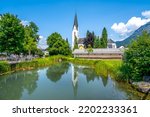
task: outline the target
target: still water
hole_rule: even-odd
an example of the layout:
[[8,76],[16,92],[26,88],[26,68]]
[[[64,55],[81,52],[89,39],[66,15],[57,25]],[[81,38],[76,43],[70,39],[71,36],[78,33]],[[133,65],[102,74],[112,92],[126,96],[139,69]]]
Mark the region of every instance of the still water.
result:
[[5,99],[3,100],[10,99],[19,99],[23,100],[32,99],[36,100],[39,99],[47,100],[56,99],[69,99],[74,100],[78,99],[83,100],[81,99],[88,100],[98,100],[96,99],[104,100],[111,99],[109,100],[124,99],[139,99],[139,97],[131,92],[127,90],[127,84],[118,83],[110,78],[109,74],[107,78],[103,78],[94,71],[94,69],[86,66],[81,66],[69,63],[60,63],[49,67],[34,69],[36,70],[25,71],[21,71],[13,73],[8,75],[0,76],[0,99]]

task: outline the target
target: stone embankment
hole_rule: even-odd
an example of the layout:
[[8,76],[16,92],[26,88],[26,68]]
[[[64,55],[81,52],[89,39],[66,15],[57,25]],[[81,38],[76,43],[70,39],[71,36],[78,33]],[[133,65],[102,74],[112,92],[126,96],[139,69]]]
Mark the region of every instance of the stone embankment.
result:
[[142,81],[140,82],[133,82],[132,85],[139,91],[145,93],[149,93],[150,95],[150,82],[146,82]]

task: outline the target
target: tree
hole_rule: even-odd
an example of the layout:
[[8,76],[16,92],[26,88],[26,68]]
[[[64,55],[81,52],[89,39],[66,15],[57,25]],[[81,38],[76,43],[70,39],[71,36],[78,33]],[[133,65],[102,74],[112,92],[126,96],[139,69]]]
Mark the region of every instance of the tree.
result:
[[84,42],[85,47],[86,47],[87,49],[90,44],[93,49],[94,45],[94,41],[95,35],[93,31],[92,33],[89,31],[87,31],[86,36],[86,38]]
[[8,54],[18,54],[22,51],[23,47],[24,39],[24,28],[22,24],[21,25],[21,20],[18,19],[17,16],[16,16],[12,14],[7,13],[2,15],[1,14],[0,23],[0,52],[6,52]]
[[25,36],[24,41],[24,51],[28,51],[28,55],[32,55],[31,54],[32,51],[36,51],[37,49],[37,36],[34,35],[37,35],[35,31],[34,32],[34,27],[33,29],[30,22],[29,26],[27,26],[24,28],[25,32],[25,34],[24,38]]
[[69,43],[68,38],[66,38],[66,42]]
[[105,27],[104,27],[102,32],[101,43],[101,47],[103,48],[107,48],[107,42],[108,38],[107,40],[108,36],[107,38],[108,34],[107,36],[107,31]]
[[49,36],[47,40],[48,50],[50,55],[59,55],[57,54],[66,55],[70,55],[71,54],[71,50],[69,44],[70,43],[68,43],[63,39],[61,35],[55,32],[56,33],[53,33]]
[[143,76],[150,76],[150,66],[149,68],[150,64],[150,34],[146,33],[148,32],[142,32],[144,33],[140,36],[130,44],[128,48],[125,52],[123,62],[124,63],[121,69],[123,76],[123,78],[130,80],[142,80]]
[[29,27],[32,31],[32,36],[35,40],[36,41],[38,42],[39,41],[39,37],[38,33],[39,29],[37,25],[33,22],[30,22],[29,25]]
[[56,42],[62,39],[61,35],[55,32],[56,33],[52,33],[49,37],[48,35],[47,42],[47,44],[49,48],[52,48],[55,42]]
[[74,46],[73,50],[78,49],[78,45],[77,38],[75,35]]
[[94,42],[94,48],[101,48],[101,43],[99,37],[95,37]]

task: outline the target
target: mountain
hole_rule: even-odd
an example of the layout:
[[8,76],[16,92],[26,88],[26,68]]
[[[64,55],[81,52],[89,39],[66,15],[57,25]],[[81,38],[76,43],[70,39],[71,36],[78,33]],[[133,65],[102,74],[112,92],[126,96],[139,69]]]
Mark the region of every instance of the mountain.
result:
[[130,36],[124,40],[122,41],[116,41],[116,42],[117,47],[124,46],[128,46],[126,45],[130,44],[131,41],[135,39],[136,39],[136,37],[141,35],[143,31],[148,31],[146,32],[150,33],[150,22],[148,22],[148,23],[144,25],[139,28]]

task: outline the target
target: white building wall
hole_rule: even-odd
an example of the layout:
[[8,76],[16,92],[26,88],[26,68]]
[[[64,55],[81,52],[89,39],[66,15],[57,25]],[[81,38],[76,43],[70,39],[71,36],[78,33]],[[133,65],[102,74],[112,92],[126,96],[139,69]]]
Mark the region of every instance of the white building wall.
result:
[[79,37],[79,33],[78,29],[74,26],[72,33],[72,50],[74,47],[74,42],[76,36],[78,41]]

